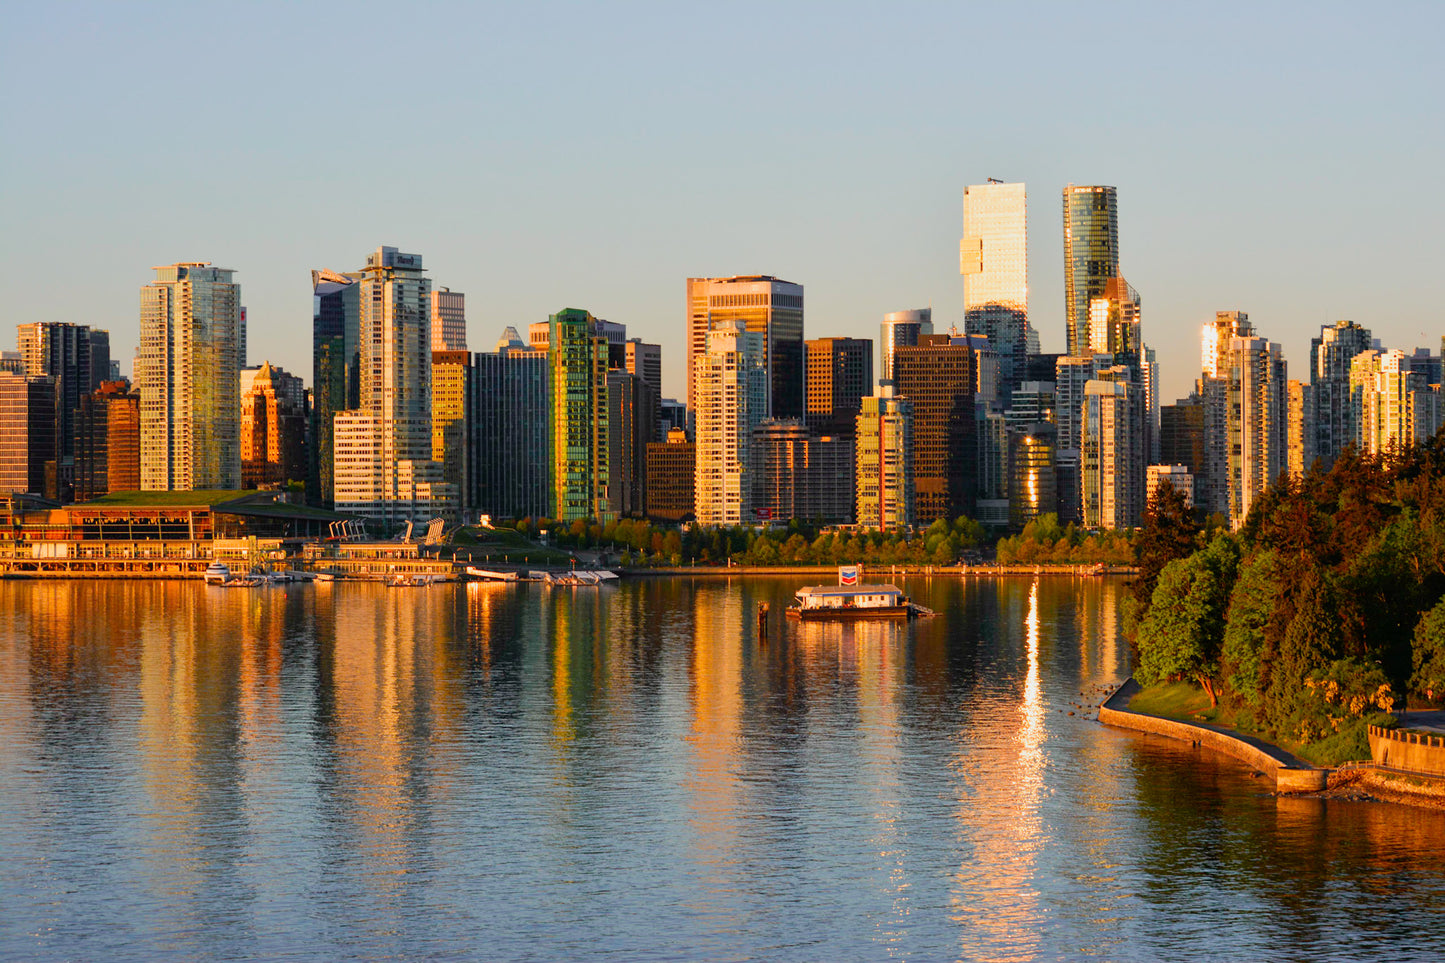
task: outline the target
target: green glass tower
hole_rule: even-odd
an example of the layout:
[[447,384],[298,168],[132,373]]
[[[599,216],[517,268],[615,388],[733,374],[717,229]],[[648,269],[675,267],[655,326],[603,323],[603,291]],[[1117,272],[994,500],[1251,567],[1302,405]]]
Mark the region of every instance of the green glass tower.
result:
[[1116,188],[1109,186],[1080,186],[1069,184],[1063,189],[1063,202],[1066,314],[1068,354],[1075,357],[1087,355],[1091,346],[1088,323],[1091,299],[1104,296],[1107,281],[1119,273],[1117,201]]
[[592,519],[605,523],[613,518],[608,496],[608,418],[607,395],[608,341],[597,332],[597,321],[586,310],[566,309],[549,317],[549,356],[552,382],[554,503],[557,520],[565,522]]

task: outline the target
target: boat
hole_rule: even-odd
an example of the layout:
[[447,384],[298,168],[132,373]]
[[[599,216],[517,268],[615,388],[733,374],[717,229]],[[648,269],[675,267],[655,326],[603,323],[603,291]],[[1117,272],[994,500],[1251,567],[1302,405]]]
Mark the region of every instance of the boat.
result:
[[219,561],[213,561],[206,570],[203,577],[205,584],[212,585],[210,584],[219,585],[226,583],[230,578],[230,571],[228,566]]
[[395,573],[385,579],[385,584],[391,587],[421,587],[446,581],[446,577],[442,575],[428,574]]
[[615,573],[605,570],[574,570],[563,574],[545,576],[545,580],[551,585],[572,586],[595,586],[619,578]]
[[810,586],[799,589],[795,594],[799,604],[786,608],[786,616],[791,620],[805,621],[905,620],[919,614],[902,590],[891,584],[855,584],[831,586]]
[[487,570],[468,565],[465,569],[465,574],[473,579],[489,581],[517,581],[521,578],[517,571],[505,572]]
[[218,584],[227,588],[254,588],[266,584],[266,580],[262,577],[249,575],[234,577]]

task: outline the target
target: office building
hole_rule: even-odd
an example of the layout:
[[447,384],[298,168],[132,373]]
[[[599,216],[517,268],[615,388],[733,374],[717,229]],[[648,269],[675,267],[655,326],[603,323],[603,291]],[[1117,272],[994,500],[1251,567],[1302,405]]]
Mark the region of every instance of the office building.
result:
[[313,372],[310,443],[308,455],[307,496],[309,504],[330,506],[334,503],[334,476],[333,423],[336,413],[360,408],[360,298],[362,273],[343,273],[314,269],[311,273],[313,289]]
[[675,427],[668,430],[665,441],[649,443],[646,448],[646,514],[648,518],[666,522],[681,522],[695,516],[696,448],[682,428]]
[[987,336],[999,360],[1000,377],[999,392],[1005,407],[1014,386],[1025,379],[1030,329],[1028,314],[1027,205],[1025,184],[991,180],[986,184],[965,186],[963,198],[963,238],[960,245],[960,272],[964,279],[965,324],[967,333]]
[[695,395],[695,360],[707,351],[709,326],[725,321],[742,320],[748,331],[761,335],[764,364],[768,379],[767,407],[761,417],[804,419],[805,354],[804,349],[804,305],[803,286],[763,274],[723,278],[687,278],[687,329],[688,403],[690,409],[697,411]]
[[595,520],[603,524],[615,517],[608,492],[609,473],[607,381],[608,361],[608,338],[586,310],[565,309],[549,317],[548,347],[552,381],[552,462],[553,502],[557,521]]
[[975,436],[977,448],[976,459],[977,488],[974,517],[979,523],[992,528],[1004,528],[1010,523],[1009,489],[1009,435],[1007,418],[1003,413],[985,410],[981,403],[976,408]]
[[1312,390],[1314,445],[1315,454],[1327,469],[1343,449],[1358,439],[1351,397],[1351,367],[1354,358],[1363,352],[1381,347],[1369,330],[1349,320],[1338,320],[1334,324],[1322,326],[1320,335],[1310,341],[1310,382]]
[[660,403],[662,388],[662,366],[660,345],[642,342],[639,338],[627,339],[624,346],[625,358],[624,367],[627,372],[639,377],[654,389],[658,396]]
[[97,389],[108,378],[110,363],[109,332],[75,324],[38,322],[17,325],[17,347],[23,363],[22,373],[34,377],[49,377],[55,389],[57,489],[45,493],[54,499],[69,500],[73,481],[77,431],[76,420],[82,399]]
[[905,529],[913,525],[916,519],[913,465],[913,406],[909,400],[896,395],[892,383],[885,380],[874,394],[863,399],[856,424],[856,523],[863,529],[890,531]]
[[0,495],[19,493],[42,495],[47,487],[47,464],[56,461],[56,388],[49,376],[30,376],[4,371],[0,373]]
[[[470,354],[465,350],[433,350],[431,369],[431,432],[432,460],[440,463],[442,480],[457,489],[459,510],[465,515],[474,507],[471,500],[476,490],[472,478],[476,468],[468,441],[471,435],[469,416],[474,407],[471,399],[473,372]],[[433,345],[437,341],[433,333]]]
[[692,433],[692,423],[686,403],[676,399],[664,398],[660,401],[659,413],[659,431],[664,440],[673,428],[682,430],[691,437]]
[[[608,413],[608,489],[611,511],[618,516],[640,517],[645,514],[647,485],[647,445],[653,443],[658,434],[657,416],[660,405],[658,390],[644,377],[631,371],[613,368],[606,373],[606,389]],[[635,345],[628,342],[629,349]]]
[[1089,310],[1091,300],[1104,294],[1108,281],[1119,274],[1118,223],[1116,188],[1108,186],[1078,186],[1071,184],[1063,189],[1065,280],[1065,305],[1068,353],[1074,356],[1090,354]]
[[1055,385],[1052,380],[1023,382],[1014,390],[1010,406],[1005,414],[1006,425],[1012,430],[1024,429],[1031,425],[1044,422],[1055,423]]
[[1194,504],[1194,477],[1183,465],[1156,464],[1148,466],[1146,480],[1147,510],[1152,510],[1158,489],[1163,484],[1169,484],[1184,498],[1185,504],[1192,508]]
[[1183,465],[1195,480],[1196,488],[1206,469],[1204,415],[1204,406],[1200,395],[1196,393],[1171,405],[1160,407],[1160,456],[1156,464]]
[[465,306],[465,295],[461,292],[455,292],[446,287],[440,287],[431,292],[431,351],[436,352],[465,352],[467,348]]
[[307,472],[306,431],[306,392],[301,378],[293,376],[268,362],[255,369],[243,369],[240,374],[241,406],[240,441],[241,451],[242,487],[247,489],[280,487],[292,482],[303,483]]
[[752,438],[755,486],[753,503],[755,516],[761,521],[783,522],[792,519],[803,519],[828,524],[851,524],[854,514],[854,469],[853,430],[845,436],[816,434],[796,419],[767,419],[753,429]]
[[547,352],[528,349],[510,328],[511,337],[504,336],[496,353],[477,353],[474,357],[471,425],[473,438],[469,445],[476,467],[471,504],[476,511],[496,519],[553,518],[551,366]]
[[240,288],[233,280],[233,271],[202,262],[184,262],[155,268],[157,278],[141,290],[140,340],[135,385],[141,399],[141,481],[143,491],[237,490],[241,487],[239,367]]
[[914,452],[912,460],[917,521],[923,525],[939,519],[951,521],[961,515],[973,515],[975,492],[975,397],[977,385],[976,354],[966,341],[942,335],[924,335],[918,345],[895,348],[893,375],[896,394],[912,402]]
[[75,499],[79,502],[87,501],[115,491],[139,491],[140,483],[140,397],[123,381],[105,381],[96,391],[82,397],[77,423],[75,475]]
[[1141,300],[1137,291],[1121,276],[1114,276],[1105,281],[1102,293],[1090,300],[1088,314],[1089,354],[1112,354],[1116,363],[1137,365],[1141,357]]
[[767,417],[770,374],[766,362],[764,334],[750,330],[745,320],[716,321],[707,338],[706,350],[694,359],[692,378],[696,432],[695,513],[700,525],[736,525],[754,522],[751,436],[753,429]]
[[1028,524],[1045,514],[1056,513],[1058,508],[1056,462],[1057,426],[1049,422],[1038,422],[1009,429],[1009,528],[1019,532]]
[[873,390],[873,346],[871,340],[834,337],[806,341],[806,426],[818,433],[852,435],[862,398]]
[[894,350],[898,347],[917,345],[921,336],[934,334],[931,318],[931,307],[885,314],[880,333],[880,380],[892,380]]

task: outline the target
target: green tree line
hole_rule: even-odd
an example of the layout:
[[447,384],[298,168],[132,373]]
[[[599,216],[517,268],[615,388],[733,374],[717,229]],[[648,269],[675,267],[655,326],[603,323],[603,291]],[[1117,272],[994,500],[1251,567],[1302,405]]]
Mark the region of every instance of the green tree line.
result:
[[1434,702],[1445,690],[1445,436],[1377,458],[1348,449],[1327,472],[1316,468],[1300,480],[1282,479],[1258,499],[1238,533],[1200,527],[1173,488],[1162,488],[1138,538],[1138,567],[1129,617],[1137,650],[1136,677],[1145,686],[1172,679],[1197,681],[1214,703],[1229,706],[1240,724],[1321,749],[1320,755],[1341,758],[1368,756],[1363,730],[1372,719],[1384,724],[1409,694]]

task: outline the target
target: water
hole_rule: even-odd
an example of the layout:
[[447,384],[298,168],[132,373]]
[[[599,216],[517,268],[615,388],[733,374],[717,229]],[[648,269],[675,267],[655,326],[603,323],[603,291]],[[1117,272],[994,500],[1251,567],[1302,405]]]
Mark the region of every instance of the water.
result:
[[[1116,631],[1123,583],[1107,580],[908,581],[906,588],[940,617],[905,625],[784,625],[778,614],[801,579],[640,580],[596,590],[507,585],[400,589],[344,584],[228,591],[187,584],[0,582],[0,955],[18,960],[369,959],[621,959],[625,960],[1438,958],[1445,949],[1445,814],[1381,804],[1275,798],[1239,764],[1068,716],[1083,691],[1127,675],[1128,648]],[[753,637],[757,602],[776,613],[766,646]]]

